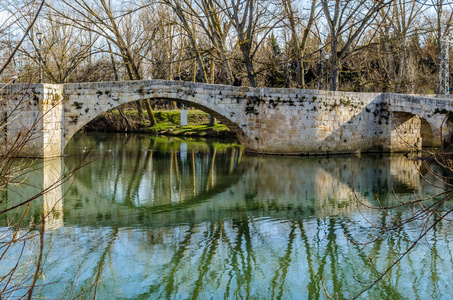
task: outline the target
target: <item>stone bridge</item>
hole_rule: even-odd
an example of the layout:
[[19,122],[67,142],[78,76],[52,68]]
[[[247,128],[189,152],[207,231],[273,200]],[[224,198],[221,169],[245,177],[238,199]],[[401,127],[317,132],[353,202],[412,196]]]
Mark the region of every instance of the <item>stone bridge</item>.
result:
[[423,146],[439,146],[442,140],[448,138],[451,125],[446,121],[448,112],[453,111],[453,102],[445,98],[383,93],[367,93],[337,92],[314,90],[240,87],[173,81],[152,80],[148,81],[133,81],[93,83],[17,85],[0,85],[2,109],[2,133],[1,137],[2,151],[6,153],[21,141],[25,145],[11,155],[40,157],[59,156],[72,136],[86,124],[101,114],[122,104],[143,99],[164,99],[180,102],[200,109],[214,116],[234,131],[247,152],[266,154],[307,155],[365,152],[398,152],[419,149]]

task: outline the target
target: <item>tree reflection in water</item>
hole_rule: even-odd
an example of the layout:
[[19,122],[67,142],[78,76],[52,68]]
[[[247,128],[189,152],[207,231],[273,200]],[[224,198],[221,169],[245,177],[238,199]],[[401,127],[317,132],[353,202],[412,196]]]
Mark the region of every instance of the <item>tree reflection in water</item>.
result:
[[[417,232],[414,224],[409,225],[364,249],[349,242],[345,235],[358,239],[370,237],[375,232],[357,209],[353,187],[361,201],[376,206],[375,194],[379,193],[382,203],[396,202],[391,189],[402,199],[412,197],[412,191],[421,195],[432,193],[432,188],[421,181],[413,162],[402,156],[351,156],[326,158],[274,157],[245,156],[238,144],[181,140],[177,138],[152,138],[131,134],[111,136],[93,135],[77,136],[64,162],[68,168],[84,154],[83,147],[93,147],[92,163],[81,171],[65,198],[61,215],[63,227],[52,230],[48,237],[48,262],[52,262],[42,283],[58,282],[63,283],[75,273],[73,263],[85,262],[83,274],[79,276],[79,288],[89,285],[102,270],[98,295],[132,299],[179,298],[207,299],[226,298],[325,299],[326,295],[321,283],[323,278],[328,293],[347,299],[362,289],[356,278],[366,282],[374,276],[369,256],[375,257],[378,266],[387,266]],[[439,298],[452,292],[452,274],[451,229],[445,224],[437,227],[427,239],[438,256],[422,243],[367,295],[373,298]],[[393,221],[388,216],[371,211],[363,211],[364,216],[379,225]],[[52,285],[44,288],[43,295],[56,298],[64,288],[56,289]],[[402,209],[401,215],[409,213]]]

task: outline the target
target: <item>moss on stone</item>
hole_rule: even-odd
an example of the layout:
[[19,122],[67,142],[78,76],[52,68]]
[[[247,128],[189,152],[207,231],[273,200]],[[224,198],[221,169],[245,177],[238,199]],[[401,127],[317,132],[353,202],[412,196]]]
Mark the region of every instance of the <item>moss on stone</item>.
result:
[[81,109],[83,105],[83,103],[80,103],[75,101],[73,104],[73,106],[77,109]]

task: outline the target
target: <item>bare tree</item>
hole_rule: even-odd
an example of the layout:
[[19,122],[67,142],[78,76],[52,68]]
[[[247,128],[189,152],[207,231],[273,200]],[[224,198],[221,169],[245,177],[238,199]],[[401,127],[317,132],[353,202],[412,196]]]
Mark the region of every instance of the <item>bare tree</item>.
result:
[[176,14],[180,21],[180,25],[184,30],[189,41],[192,47],[198,67],[198,71],[201,79],[204,84],[208,82],[207,78],[207,74],[202,55],[199,49],[197,41],[196,33],[195,31],[189,22],[187,14],[187,9],[184,8],[183,5],[190,7],[192,3],[178,0],[164,0],[164,3],[168,5]]
[[[38,65],[38,57],[42,57],[42,68],[48,80],[53,83],[63,83],[68,81],[76,69],[88,58],[92,55],[92,49],[96,41],[96,37],[91,39],[91,34],[86,35],[71,24],[64,24],[64,20],[57,16],[55,16],[47,10],[41,16],[41,22],[29,35],[30,47],[24,46],[20,49],[22,55],[28,57]],[[40,45],[33,33],[43,32],[43,38]],[[39,52],[39,56],[34,54]],[[27,22],[25,25],[30,26]]]
[[380,1],[354,0],[336,1],[332,2],[327,0],[321,0],[322,9],[326,20],[329,31],[329,43],[331,55],[330,61],[331,83],[330,90],[338,90],[338,83],[339,69],[341,65],[341,60],[345,58],[349,52],[361,37],[368,24],[377,17],[379,11],[385,8],[392,1]]
[[[412,54],[407,49],[408,38],[415,34],[418,34],[416,23],[424,9],[423,4],[425,3],[409,2],[402,0],[395,0],[390,3],[390,8],[388,14],[384,14],[386,19],[384,29],[384,35],[389,67],[389,79],[394,82],[394,92],[400,92],[404,74],[407,73],[407,56]],[[392,49],[387,45],[393,41],[394,46]],[[399,60],[395,67],[395,57],[399,57]]]
[[[257,87],[254,62],[254,58],[269,33],[281,22],[282,18],[272,11],[267,1],[259,0],[223,0],[222,3],[226,14],[231,21],[237,35],[238,45],[241,51],[248,78],[251,86]],[[219,6],[219,0],[216,0]]]
[[[32,20],[25,29],[25,34],[23,34],[21,39],[19,40],[14,48],[9,54],[4,62],[0,67],[0,74],[2,74],[10,63],[26,39],[29,32],[32,31],[34,25],[46,1],[42,1],[35,1],[27,2],[23,4],[20,1],[19,3],[13,2],[2,5],[2,13],[9,16],[0,26],[2,26],[0,29],[0,34],[4,34],[14,25],[20,23],[21,20],[29,18]],[[36,5],[38,5],[37,11],[35,9]]]
[[[228,84],[233,84],[233,76],[229,59],[229,55],[227,52],[226,41],[232,22],[224,19],[226,18],[223,12],[223,8],[217,5],[219,4],[213,0],[202,0],[197,2],[201,12],[201,14],[196,14],[198,20],[205,33],[208,37],[222,62],[227,79]],[[214,83],[212,79],[210,83]],[[213,72],[211,71],[211,77]]]
[[296,77],[297,85],[302,88],[305,88],[305,69],[303,60],[309,35],[312,27],[315,21],[317,16],[316,9],[318,0],[312,0],[311,3],[309,16],[302,34],[302,37],[299,36],[297,26],[298,28],[299,19],[296,14],[292,1],[286,0],[281,0],[285,10],[286,17],[291,34],[291,40],[292,48],[291,48],[294,52],[294,57],[292,57],[296,65]]
[[[140,68],[143,58],[143,54],[139,51],[142,49],[147,49],[146,45],[152,40],[152,37],[144,38],[143,35],[146,31],[139,25],[143,24],[136,22],[131,22],[131,17],[143,6],[137,7],[133,6],[128,9],[123,11],[108,0],[94,0],[90,1],[84,0],[63,0],[59,6],[54,6],[50,7],[55,15],[67,20],[66,23],[75,26],[80,30],[84,30],[95,33],[102,39],[107,41],[114,45],[118,52],[112,51],[122,59],[127,75],[130,80],[142,80]],[[151,124],[156,123],[149,101],[147,99],[145,103],[148,111]],[[142,115],[143,108],[139,100],[136,105],[140,115]],[[68,14],[69,10],[73,14]],[[109,51],[105,48],[104,51]]]
[[[427,10],[427,15],[425,19],[430,25],[430,31],[434,32],[436,39],[436,54],[435,58],[436,60],[441,57],[442,53],[442,43],[445,42],[449,43],[450,30],[453,25],[453,13],[452,2],[448,0],[427,0],[420,3],[425,6],[434,9],[435,13],[434,17],[429,16],[429,10]],[[438,76],[437,89],[436,87],[437,92],[440,92],[440,79],[441,73],[440,64],[441,63],[437,62],[437,72]]]

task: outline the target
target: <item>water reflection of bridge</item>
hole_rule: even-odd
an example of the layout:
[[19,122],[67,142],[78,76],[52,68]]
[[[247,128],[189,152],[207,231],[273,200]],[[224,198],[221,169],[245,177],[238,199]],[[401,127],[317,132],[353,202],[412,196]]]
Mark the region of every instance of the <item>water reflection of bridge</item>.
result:
[[[28,210],[23,226],[29,226],[35,224],[40,221],[43,213],[45,217],[46,229],[55,229],[63,226],[63,212],[62,171],[62,162],[61,158],[46,158],[36,162],[31,160],[18,160],[13,163],[12,169],[17,165],[17,174],[11,174],[10,182],[5,192],[6,198],[0,207],[2,209],[6,209],[24,203],[17,208],[0,215],[1,226],[8,224],[13,224],[21,218],[23,213]],[[30,207],[26,208],[29,201]]]
[[[301,219],[309,215],[330,216],[356,212],[356,195],[362,201],[371,205],[376,205],[375,195],[379,192],[381,201],[388,202],[396,201],[390,191],[407,193],[408,197],[420,188],[419,163],[407,159],[403,156],[384,156],[379,160],[366,156],[359,158],[354,156],[326,158],[266,157],[242,157],[242,148],[234,147],[221,148],[217,145],[204,146],[208,149],[187,149],[187,144],[176,139],[166,149],[152,150],[160,147],[158,139],[138,139],[138,145],[128,149],[130,141],[97,141],[99,146],[91,155],[92,162],[80,170],[76,180],[67,184],[64,190],[68,189],[63,205],[61,188],[57,188],[43,196],[43,210],[49,217],[48,227],[55,228],[63,225],[63,216],[67,224],[108,225],[128,226],[141,223],[163,224],[199,223],[216,219],[220,214],[223,218],[232,219],[261,216],[270,218]],[[61,176],[61,161],[57,159],[45,159],[42,170],[29,178],[37,190],[21,190],[21,198],[30,197],[39,190],[39,186],[48,186]],[[67,157],[67,168],[71,169],[71,161],[78,161],[85,154],[82,148],[74,159]],[[150,142],[149,148],[143,145],[144,141]],[[41,205],[34,204],[39,212]]]
[[[81,173],[67,197],[66,204],[74,206],[65,212],[66,223],[79,223],[81,219],[86,224],[129,226],[137,224],[150,224],[159,225],[197,223],[216,220],[220,217],[226,219],[242,219],[256,216],[299,220],[311,215],[323,217],[357,212],[356,203],[356,195],[362,201],[371,205],[377,205],[376,195],[379,191],[381,201],[385,203],[396,201],[391,194],[392,189],[403,197],[411,197],[413,191],[417,192],[420,186],[419,163],[407,159],[403,156],[383,156],[376,165],[376,159],[372,157],[297,158],[291,157],[243,157],[238,148],[221,153],[212,148],[207,154],[175,152],[160,153],[152,152],[138,154],[133,166],[125,166],[119,157],[114,159],[118,163],[112,167],[112,172],[100,167],[105,164],[100,159]],[[106,182],[94,186],[90,183],[95,179]]]
[[[62,225],[64,215],[64,234],[52,236],[55,252],[55,268],[46,273],[49,278],[57,277],[74,265],[74,258],[89,257],[94,262],[86,273],[95,275],[97,268],[106,268],[100,291],[139,298],[170,298],[189,295],[193,298],[262,298],[266,295],[275,298],[296,298],[305,290],[304,298],[321,298],[324,294],[320,280],[325,277],[328,290],[346,296],[356,291],[353,277],[358,269],[371,268],[367,253],[358,246],[350,246],[343,234],[355,237],[363,235],[364,230],[363,219],[357,212],[353,186],[361,201],[374,205],[377,191],[384,203],[396,201],[391,194],[392,188],[402,198],[411,196],[411,192],[427,192],[417,170],[419,164],[402,156],[362,157],[303,158],[295,157],[258,157],[242,156],[241,148],[200,145],[204,151],[188,148],[177,138],[166,146],[160,145],[158,140],[143,139],[131,147],[129,141],[116,140],[111,142],[98,139],[92,157],[94,161],[81,171],[65,198],[64,207],[58,200],[63,190],[42,200],[45,207],[57,206],[52,215],[54,224]],[[412,234],[409,230],[398,234],[388,243],[378,243],[369,252],[379,253],[385,263],[405,242],[405,236]],[[44,164],[43,172],[34,183],[44,185],[58,176],[61,165],[56,159]],[[416,269],[422,269],[432,256],[412,256],[410,268],[398,267],[394,273],[397,278],[405,278]],[[414,291],[396,288],[391,281],[383,281],[377,295],[381,298],[414,295]],[[139,287],[134,284],[137,274],[146,279]],[[85,149],[80,148],[75,160],[86,154]],[[61,259],[60,245],[64,245],[66,259]],[[91,243],[99,239],[102,247],[94,248]],[[69,156],[65,161],[68,169],[72,163]],[[385,223],[388,219],[382,218],[378,222]],[[46,179],[47,169],[52,175]]]

